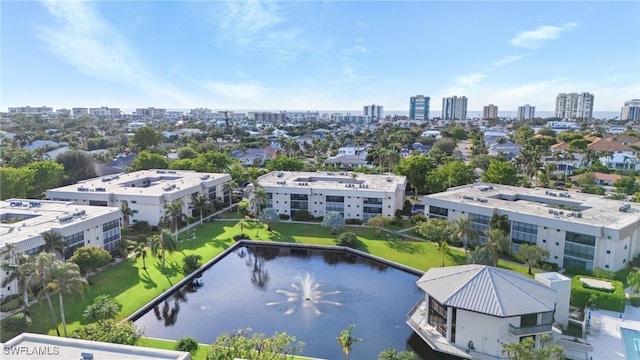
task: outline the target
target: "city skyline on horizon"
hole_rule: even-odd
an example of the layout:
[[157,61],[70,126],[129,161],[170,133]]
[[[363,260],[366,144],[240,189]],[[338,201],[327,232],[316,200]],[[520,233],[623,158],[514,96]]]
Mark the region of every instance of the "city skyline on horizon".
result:
[[[594,93],[594,112],[619,112],[626,101],[640,97],[640,22],[624,21],[630,13],[640,14],[640,2],[440,2],[436,1],[416,2],[293,2],[252,0],[245,2],[204,1],[200,2],[2,2],[1,65],[2,70],[0,108],[43,105],[67,109],[82,104],[93,107],[189,109],[193,108],[322,111],[333,109],[358,109],[371,104],[382,105],[388,112],[408,112],[410,96],[421,95],[430,97],[432,107],[448,96],[467,96],[470,114],[492,103],[510,113],[526,103],[536,107],[536,112],[554,111],[557,93]],[[482,22],[489,14],[500,22]],[[614,27],[602,27],[602,21],[619,24]],[[432,109],[431,118],[442,110]],[[452,17],[466,20],[452,23]],[[384,17],[384,27],[377,21]]]

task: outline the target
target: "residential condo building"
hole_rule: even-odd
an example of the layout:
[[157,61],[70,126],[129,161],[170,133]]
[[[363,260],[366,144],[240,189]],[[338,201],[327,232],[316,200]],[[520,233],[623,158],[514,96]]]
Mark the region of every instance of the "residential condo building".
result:
[[424,196],[425,212],[428,216],[452,220],[462,217],[471,218],[472,227],[479,233],[479,243],[485,242],[490,220],[493,215],[507,215],[510,224],[511,251],[516,252],[522,244],[533,244],[547,249],[551,255],[545,260],[556,264],[560,267],[591,271],[596,268],[617,271],[626,267],[628,262],[640,253],[640,207],[595,195],[538,188],[533,189],[491,184],[475,184],[452,188],[444,192]]
[[[121,238],[120,232],[122,213],[119,207],[101,207],[80,205],[67,201],[28,200],[22,199],[10,199],[0,202],[0,250],[8,244],[12,244],[20,251],[29,255],[34,255],[43,251],[45,242],[42,234],[50,231],[61,235],[63,240],[63,252],[56,255],[67,260],[77,248],[93,244],[114,253]],[[3,287],[0,292],[0,297],[18,293],[18,285],[15,281]],[[15,259],[3,257],[0,261],[12,263]]]
[[528,104],[524,104],[526,105],[520,106],[518,108],[518,112],[517,119],[520,120],[526,120],[535,118],[535,106],[532,106]]
[[430,102],[430,97],[426,97],[422,95],[418,95],[410,97],[410,104],[409,119],[412,120],[421,120],[419,121],[429,120]]
[[377,122],[380,120],[384,119],[384,117],[383,106],[372,104],[374,105],[367,105],[363,106],[363,114],[365,118],[365,122],[368,123],[372,123]]
[[635,121],[640,120],[640,99],[634,99],[626,102],[622,108],[620,120]]
[[54,108],[45,106],[37,107],[26,106],[22,107],[9,107],[7,111],[11,114],[37,115],[38,114],[49,114],[53,113],[53,109]]
[[136,115],[143,118],[162,119],[163,119],[167,116],[167,112],[166,109],[157,109],[153,107],[148,107],[150,108],[137,108],[136,111]]
[[48,190],[46,194],[47,199],[72,202],[75,204],[84,205],[118,207],[125,206],[131,209],[133,214],[131,222],[145,221],[154,226],[158,225],[165,214],[163,206],[174,200],[183,200],[183,214],[191,215],[191,199],[193,195],[202,194],[210,200],[218,199],[223,200],[230,195],[224,190],[224,184],[231,181],[231,175],[219,173],[204,173],[181,170],[145,170],[131,173],[95,178],[79,182],[75,184]]
[[594,95],[587,92],[581,93],[561,93],[556,96],[555,115],[556,118],[569,120],[588,119],[592,119],[593,111]]
[[291,216],[300,211],[307,211],[314,217],[324,216],[327,211],[336,211],[341,213],[345,219],[359,219],[365,221],[377,215],[391,217],[395,215],[396,210],[401,210],[404,203],[404,194],[407,179],[403,176],[362,174],[345,172],[290,172],[276,171],[263,175],[257,179],[257,184],[268,193],[268,206],[274,209],[280,214],[285,214]]
[[456,96],[449,97],[443,98],[442,107],[442,120],[465,120],[467,115],[467,99],[464,95],[460,97]]
[[492,104],[483,107],[483,115],[482,119],[497,119],[498,117],[498,106]]

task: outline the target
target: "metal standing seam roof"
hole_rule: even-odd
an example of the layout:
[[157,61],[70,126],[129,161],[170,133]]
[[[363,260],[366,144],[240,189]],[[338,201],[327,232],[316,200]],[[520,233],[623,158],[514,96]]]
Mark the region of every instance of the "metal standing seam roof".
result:
[[555,307],[555,291],[536,281],[512,271],[484,265],[464,265],[451,267],[433,268],[427,271],[415,284],[440,303],[444,305],[499,317],[508,317],[526,314],[553,311]]

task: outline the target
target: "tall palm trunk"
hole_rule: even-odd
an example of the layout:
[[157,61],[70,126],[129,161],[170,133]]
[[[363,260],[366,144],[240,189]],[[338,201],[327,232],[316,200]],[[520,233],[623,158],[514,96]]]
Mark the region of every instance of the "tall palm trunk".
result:
[[54,326],[58,335],[59,337],[60,335],[58,328],[58,324],[57,320],[50,296],[46,289],[43,289],[49,308],[50,309],[53,320]]
[[63,327],[63,332],[65,337],[67,337],[66,318],[65,320],[64,308],[62,292],[61,291],[58,293],[59,297],[59,304],[61,316],[61,319]]

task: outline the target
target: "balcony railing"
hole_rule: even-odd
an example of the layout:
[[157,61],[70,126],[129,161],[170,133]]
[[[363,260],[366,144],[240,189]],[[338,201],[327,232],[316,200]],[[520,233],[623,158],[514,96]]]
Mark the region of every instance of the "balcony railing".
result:
[[540,333],[548,332],[552,330],[552,322],[547,324],[543,324],[528,326],[523,326],[517,327],[509,323],[509,332],[513,335],[518,336],[535,334]]

